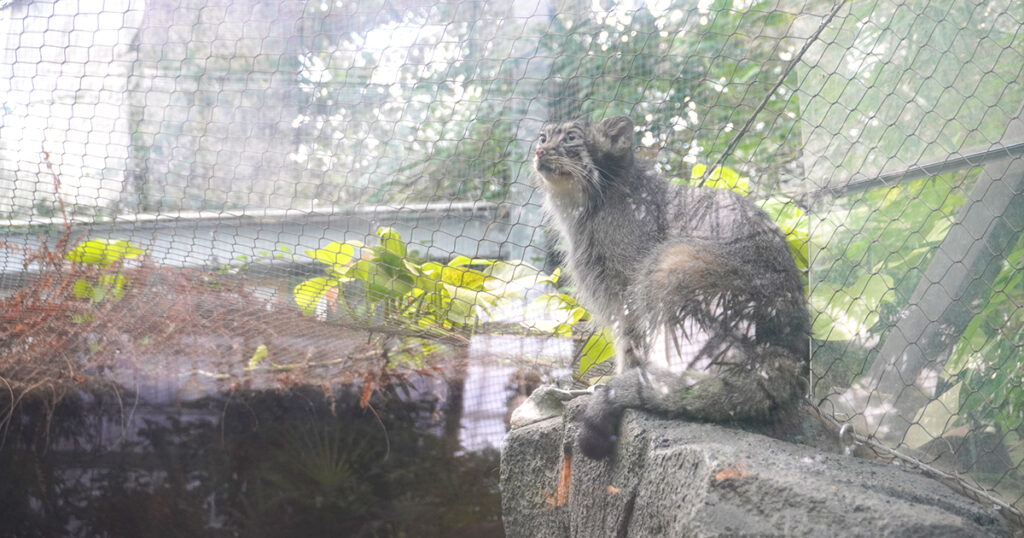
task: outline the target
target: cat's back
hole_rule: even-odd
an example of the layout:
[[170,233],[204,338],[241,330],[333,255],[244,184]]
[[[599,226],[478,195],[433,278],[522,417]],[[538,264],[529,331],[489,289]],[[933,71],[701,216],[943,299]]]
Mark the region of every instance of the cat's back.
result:
[[766,213],[746,197],[728,190],[680,185],[673,185],[668,192],[667,214],[667,238],[689,237],[723,243],[738,245],[748,242],[760,244],[766,243],[785,248],[783,237],[776,225]]

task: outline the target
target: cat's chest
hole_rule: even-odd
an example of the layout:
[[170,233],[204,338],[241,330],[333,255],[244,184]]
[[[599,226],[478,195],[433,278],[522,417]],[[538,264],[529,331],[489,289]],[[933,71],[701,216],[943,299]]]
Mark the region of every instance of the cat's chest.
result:
[[655,216],[656,208],[652,208],[623,199],[607,204],[573,224],[569,239],[572,264],[576,273],[586,273],[595,277],[616,278],[632,273],[659,240],[660,236],[659,226]]
[[580,233],[587,236],[591,242],[615,247],[617,251],[627,254],[631,254],[638,249],[645,249],[658,240],[663,225],[661,212],[657,201],[637,196],[619,196],[608,200],[581,225]]

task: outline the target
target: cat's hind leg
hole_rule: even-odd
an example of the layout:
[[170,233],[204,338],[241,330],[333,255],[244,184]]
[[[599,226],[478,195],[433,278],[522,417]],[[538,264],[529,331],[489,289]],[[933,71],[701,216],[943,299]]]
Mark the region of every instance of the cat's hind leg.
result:
[[637,367],[626,370],[595,391],[584,412],[579,444],[582,453],[592,459],[603,459],[611,455],[618,439],[619,422],[625,409],[641,409],[665,415],[720,422],[769,418],[775,410],[799,400],[805,389],[801,364],[785,349],[773,346],[759,348],[757,359],[738,364],[724,365],[713,373],[691,372],[674,373]]

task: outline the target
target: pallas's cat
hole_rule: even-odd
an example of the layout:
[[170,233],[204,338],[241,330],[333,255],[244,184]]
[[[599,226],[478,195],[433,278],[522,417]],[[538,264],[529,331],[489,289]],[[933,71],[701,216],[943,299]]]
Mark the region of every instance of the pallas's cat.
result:
[[[545,197],[545,208],[559,237],[580,301],[601,324],[611,327],[616,339],[616,375],[589,399],[579,442],[583,454],[596,459],[607,457],[614,448],[618,423],[624,408],[636,408],[677,416],[716,421],[770,418],[773,413],[799,400],[806,390],[809,320],[801,276],[787,248],[783,234],[763,211],[741,196],[726,190],[673,185],[659,178],[650,164],[634,156],[634,123],[623,115],[591,124],[583,120],[545,126],[537,142],[535,166]],[[699,341],[693,353],[682,353],[679,341]]]

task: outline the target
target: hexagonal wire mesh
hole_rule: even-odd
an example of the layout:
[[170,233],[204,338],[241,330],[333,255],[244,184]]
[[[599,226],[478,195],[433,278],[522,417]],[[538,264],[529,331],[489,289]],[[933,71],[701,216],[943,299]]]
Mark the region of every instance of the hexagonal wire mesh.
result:
[[[57,389],[56,377],[75,379],[133,354],[178,373],[228,383],[248,382],[260,371],[298,383],[361,379],[377,367],[419,369],[457,362],[471,374],[463,398],[500,414],[511,397],[506,384],[527,366],[547,373],[572,368],[572,337],[589,334],[573,304],[544,281],[557,263],[545,234],[528,156],[537,129],[545,120],[627,114],[636,122],[638,150],[675,182],[727,177],[770,210],[790,237],[797,263],[806,271],[813,317],[812,397],[830,418],[855,425],[859,439],[891,458],[922,466],[1019,516],[1023,502],[1024,373],[1024,111],[1024,5],[1015,1],[927,0],[823,3],[797,0],[592,2],[539,0],[493,3],[479,1],[113,0],[9,0],[0,4],[4,51],[0,137],[0,210],[5,248],[0,258],[6,306],[0,367],[12,394]],[[440,343],[460,351],[435,360],[427,352]],[[490,440],[504,432],[500,418],[491,422]],[[199,357],[185,365],[171,364],[171,355]],[[365,331],[388,337],[366,344]]]

